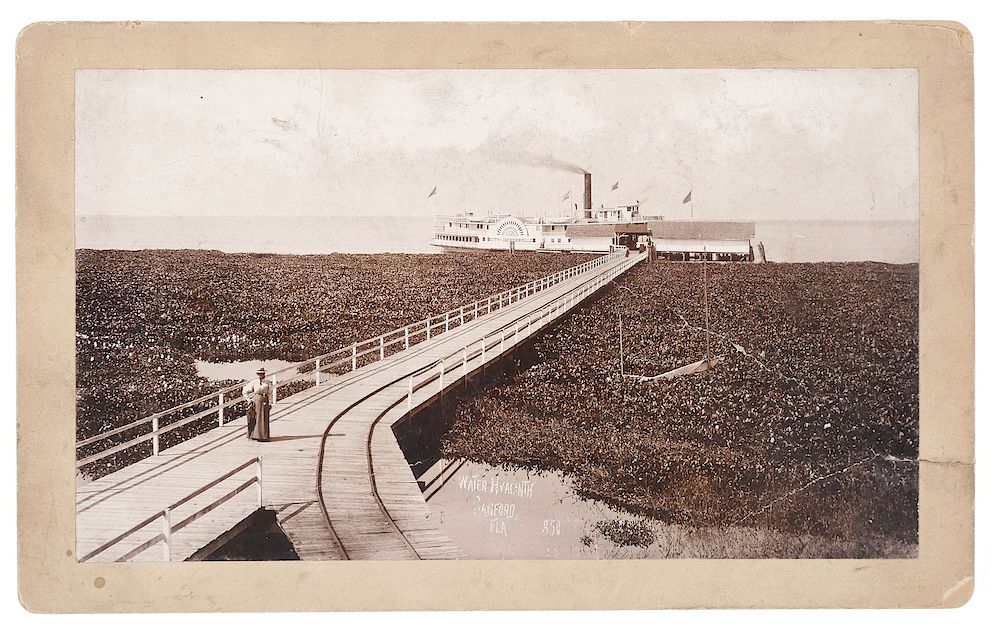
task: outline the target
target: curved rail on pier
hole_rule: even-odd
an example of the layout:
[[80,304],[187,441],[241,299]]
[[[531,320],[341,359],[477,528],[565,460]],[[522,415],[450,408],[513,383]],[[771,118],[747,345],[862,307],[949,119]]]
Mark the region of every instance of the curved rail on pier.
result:
[[[346,560],[351,558],[333,524],[323,490],[323,470],[327,443],[331,433],[339,421],[356,407],[403,381],[409,381],[408,392],[387,404],[369,425],[366,446],[368,474],[372,495],[384,517],[403,543],[418,559],[422,558],[420,551],[413,545],[399,527],[379,494],[372,452],[372,439],[376,428],[390,412],[404,402],[412,399],[413,393],[438,381],[438,394],[443,394],[445,376],[461,368],[464,377],[469,376],[469,361],[480,360],[479,370],[484,371],[489,361],[485,355],[500,345],[502,353],[494,359],[500,360],[506,352],[515,347],[505,348],[508,339],[513,338],[516,345],[539,331],[531,328],[542,321],[547,325],[564,315],[572,307],[588,298],[605,286],[607,280],[617,277],[640,259],[630,261],[626,259],[618,266],[605,272],[599,277],[582,282],[564,291],[543,306],[499,326],[471,344],[467,344],[460,350],[426,364],[404,375],[398,377],[368,392],[350,404],[333,419],[324,430],[321,438],[316,473],[316,488],[319,504],[331,536]],[[418,381],[412,381],[432,370],[434,374]]]

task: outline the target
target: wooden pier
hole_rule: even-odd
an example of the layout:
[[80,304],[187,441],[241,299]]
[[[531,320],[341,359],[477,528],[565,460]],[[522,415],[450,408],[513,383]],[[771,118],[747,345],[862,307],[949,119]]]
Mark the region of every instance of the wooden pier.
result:
[[[230,421],[192,439],[159,451],[159,431],[201,418],[218,416],[238,400],[224,391],[198,400],[212,406],[200,414],[160,427],[160,420],[180,406],[124,427],[151,424],[153,431],[120,446],[150,441],[157,448],[153,456],[91,482],[77,484],[77,558],[82,561],[139,561],[199,559],[209,555],[246,527],[254,513],[262,508],[275,511],[279,524],[302,559],[456,559],[465,557],[429,514],[422,493],[392,431],[393,426],[500,359],[645,258],[618,248],[609,255],[439,316],[315,359],[315,386],[282,398],[272,405],[270,442],[248,441],[244,418]],[[343,364],[351,370],[322,382],[320,371]],[[277,391],[293,379],[275,381]]]

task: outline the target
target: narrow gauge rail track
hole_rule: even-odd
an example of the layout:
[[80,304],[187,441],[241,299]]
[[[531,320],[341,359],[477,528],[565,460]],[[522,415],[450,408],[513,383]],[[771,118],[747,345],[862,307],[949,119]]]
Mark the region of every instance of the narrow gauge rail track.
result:
[[[336,424],[352,410],[372,397],[412,377],[417,376],[439,365],[444,361],[445,357],[428,363],[405,375],[388,382],[370,391],[350,404],[331,421],[324,430],[321,438],[316,473],[316,489],[319,506],[334,542],[345,559],[351,558],[333,525],[322,487],[323,469],[327,442]],[[486,369],[485,353],[501,345],[511,335],[517,341],[518,333],[525,329],[529,330],[544,317],[534,315],[541,313],[555,302],[589,284],[593,280],[585,280],[551,298],[544,306],[532,310],[528,315],[512,319],[484,335],[483,340],[492,337],[530,316],[525,324],[517,326],[510,335],[504,335],[500,339],[482,347],[465,360],[457,360],[450,365],[446,364],[441,375],[447,375],[466,365],[468,361],[480,358],[479,372]],[[404,394],[387,405],[369,426],[366,444],[366,456],[369,482],[372,494],[383,516],[396,534],[417,559],[422,559],[420,554],[397,524],[379,493],[373,461],[372,446],[373,435],[377,426],[389,412],[407,400],[408,395]],[[379,370],[397,365],[417,353],[409,351],[395,354],[391,365],[383,365]],[[435,375],[414,384],[412,388],[414,392],[438,380]],[[438,345],[459,336],[461,332],[457,329],[436,339]],[[586,301],[607,287],[603,287],[582,301]],[[556,322],[568,313],[563,312],[552,323]],[[496,358],[501,359],[509,349]]]

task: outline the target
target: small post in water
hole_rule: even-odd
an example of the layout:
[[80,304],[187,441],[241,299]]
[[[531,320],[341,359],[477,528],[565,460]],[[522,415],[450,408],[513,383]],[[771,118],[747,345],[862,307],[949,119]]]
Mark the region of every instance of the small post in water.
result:
[[706,355],[706,368],[707,370],[711,360],[710,351],[709,317],[707,282],[707,261],[707,246],[704,246],[703,267],[704,300],[705,312],[705,333]]

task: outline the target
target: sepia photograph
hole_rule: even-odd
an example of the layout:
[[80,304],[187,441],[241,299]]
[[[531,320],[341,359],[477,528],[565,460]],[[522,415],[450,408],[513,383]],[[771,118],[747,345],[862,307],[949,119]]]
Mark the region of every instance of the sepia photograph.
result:
[[783,69],[76,70],[75,75],[75,174],[76,562],[335,560],[910,559],[920,556],[918,300],[920,245],[918,74],[915,68]]
[[18,35],[16,61],[17,591],[22,607],[34,613],[375,612],[958,607],[973,596],[975,508],[973,78],[971,33],[959,22],[318,23],[68,22],[32,24]]

